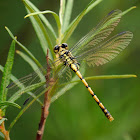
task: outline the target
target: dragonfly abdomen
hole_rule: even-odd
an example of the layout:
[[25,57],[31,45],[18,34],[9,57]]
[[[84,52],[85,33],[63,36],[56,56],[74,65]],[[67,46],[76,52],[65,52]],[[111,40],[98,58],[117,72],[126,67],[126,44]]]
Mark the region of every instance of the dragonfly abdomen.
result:
[[71,64],[70,67],[76,74],[81,80],[86,87],[90,93],[91,95],[99,106],[107,118],[111,121],[115,120],[114,119],[107,109],[105,107],[100,101],[97,96],[96,96],[91,88],[83,77],[79,70],[78,65],[79,64]]

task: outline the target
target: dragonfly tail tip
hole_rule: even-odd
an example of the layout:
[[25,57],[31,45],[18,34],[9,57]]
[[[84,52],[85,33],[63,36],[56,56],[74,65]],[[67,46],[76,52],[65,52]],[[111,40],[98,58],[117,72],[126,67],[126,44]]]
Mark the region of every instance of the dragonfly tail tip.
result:
[[111,123],[114,119],[112,116],[110,116],[109,120]]

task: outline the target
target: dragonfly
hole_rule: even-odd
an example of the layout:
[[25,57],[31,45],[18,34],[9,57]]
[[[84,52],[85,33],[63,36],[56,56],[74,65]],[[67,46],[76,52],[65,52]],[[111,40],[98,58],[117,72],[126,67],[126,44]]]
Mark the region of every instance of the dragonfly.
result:
[[[122,15],[122,11],[118,9],[116,9],[107,14],[99,23],[99,24],[77,42],[74,46],[69,49],[69,48],[68,44],[64,43],[56,45],[54,48],[54,52],[57,57],[55,61],[54,59],[53,65],[59,65],[61,64],[60,70],[57,75],[59,80],[59,77],[64,77],[63,74],[67,72],[67,69],[74,73],[79,77],[86,88],[101,109],[104,114],[108,119],[109,121],[113,121],[114,119],[110,113],[102,103],[89,85],[82,75],[80,71],[80,67],[82,66],[82,62],[84,62],[88,65],[92,67],[102,65],[110,61],[116,57],[120,52],[126,48],[132,39],[133,37],[133,33],[129,31],[124,31],[106,40],[106,39],[111,33],[118,24],[120,21]],[[35,80],[35,77],[30,75],[30,77],[22,78],[26,81],[34,77]],[[9,87],[12,85],[8,86]]]

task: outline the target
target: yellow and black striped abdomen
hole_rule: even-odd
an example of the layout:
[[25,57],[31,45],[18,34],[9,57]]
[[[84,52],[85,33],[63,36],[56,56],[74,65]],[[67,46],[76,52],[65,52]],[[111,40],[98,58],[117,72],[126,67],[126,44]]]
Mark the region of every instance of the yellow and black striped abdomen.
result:
[[104,113],[107,118],[111,121],[115,120],[114,119],[107,109],[105,107],[100,101],[97,96],[96,96],[91,88],[81,74],[79,70],[79,66],[78,68],[77,64],[71,64],[70,67],[77,75],[81,80],[88,90],[92,96],[99,106]]

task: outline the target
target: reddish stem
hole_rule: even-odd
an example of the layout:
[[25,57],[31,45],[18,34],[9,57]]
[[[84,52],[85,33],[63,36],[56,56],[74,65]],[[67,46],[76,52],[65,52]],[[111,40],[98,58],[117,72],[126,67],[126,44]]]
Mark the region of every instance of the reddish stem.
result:
[[[50,100],[49,94],[50,90],[49,90],[45,93],[44,98],[44,106],[42,108],[41,117],[38,130],[37,133],[36,140],[42,140],[43,135],[45,126],[46,120],[49,114],[49,110],[50,104],[51,98]],[[47,54],[46,59],[47,63],[47,67],[46,82],[47,87],[49,85],[50,77],[50,71],[51,69],[49,65],[49,57],[48,56],[49,52],[47,49]]]

